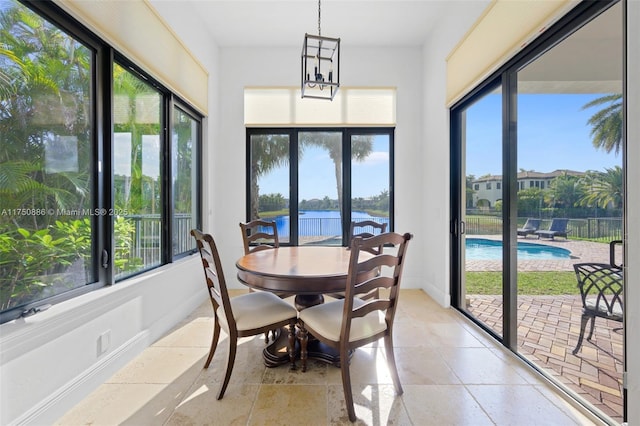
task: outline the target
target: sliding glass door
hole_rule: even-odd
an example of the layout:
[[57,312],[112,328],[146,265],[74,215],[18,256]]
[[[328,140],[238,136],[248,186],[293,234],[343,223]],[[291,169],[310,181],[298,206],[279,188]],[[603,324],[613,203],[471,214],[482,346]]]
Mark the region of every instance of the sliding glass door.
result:
[[458,115],[463,149],[461,153],[461,179],[463,183],[461,218],[459,230],[460,241],[461,289],[460,307],[483,324],[498,336],[502,335],[503,304],[502,275],[502,146],[502,86],[489,87],[473,102],[461,110]]
[[[454,189],[452,193],[453,304],[551,380],[607,421],[623,422],[625,406],[623,384],[624,358],[624,276],[622,267],[624,209],[624,160],[622,99],[623,75],[622,3],[594,2],[580,4],[547,33],[498,71],[490,79],[452,109],[452,162]],[[581,291],[603,287],[599,294]],[[589,312],[599,317],[592,321]]]
[[[622,200],[622,62],[622,5],[618,4],[604,12],[517,72],[517,96],[518,128],[517,132],[518,192],[517,214],[519,227],[527,220],[537,219],[542,232],[521,234],[519,245],[529,245],[528,249],[518,250],[517,284],[518,353],[611,418],[621,421],[623,412],[622,387],[623,349],[622,317],[615,314],[623,306],[612,299],[610,319],[596,318],[591,339],[588,327],[581,331],[583,306],[574,268],[591,271],[596,265],[618,264],[622,255],[610,257],[610,244],[622,238],[623,209]],[[618,285],[600,273],[587,278],[589,286],[596,279],[596,284]],[[587,303],[598,294],[592,290],[587,296]],[[609,297],[605,288],[602,303]],[[618,274],[614,268],[611,276]]]

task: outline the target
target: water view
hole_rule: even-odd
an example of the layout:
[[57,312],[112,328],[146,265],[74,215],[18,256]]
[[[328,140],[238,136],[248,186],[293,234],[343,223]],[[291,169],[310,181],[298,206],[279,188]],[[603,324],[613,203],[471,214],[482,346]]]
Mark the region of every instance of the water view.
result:
[[[341,217],[339,211],[333,210],[304,210],[299,213],[298,224],[300,237],[308,237],[341,238],[342,234]],[[272,218],[276,222],[279,236],[288,240],[290,233],[290,215],[283,215]],[[374,217],[365,212],[359,211],[353,211],[351,216],[353,220],[370,220],[381,223],[389,223],[389,217]]]
[[[521,260],[561,260],[570,258],[570,251],[563,248],[534,243],[518,242],[517,247],[517,257]],[[502,241],[477,238],[466,238],[465,243],[466,249],[465,254],[467,260],[498,260],[502,258]]]

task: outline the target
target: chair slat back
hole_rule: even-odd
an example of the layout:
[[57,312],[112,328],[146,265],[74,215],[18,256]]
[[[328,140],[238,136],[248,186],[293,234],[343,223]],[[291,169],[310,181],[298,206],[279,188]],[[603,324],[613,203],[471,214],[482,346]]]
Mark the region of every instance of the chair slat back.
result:
[[549,230],[550,231],[562,232],[562,233],[566,232],[566,230],[568,223],[568,219],[561,218],[563,219],[553,218]]
[[523,229],[528,230],[538,230],[540,226],[541,221],[540,219],[536,219],[528,218],[526,222],[523,227]]
[[277,230],[277,226],[275,222],[258,219],[245,223],[239,223],[241,230],[245,255],[257,251],[279,247],[279,239]]
[[[573,265],[576,275],[584,309],[593,309],[604,315],[618,318],[623,311],[623,288],[622,269],[608,264],[600,263],[582,263]],[[592,306],[587,304],[590,299],[593,300]]]
[[[355,237],[350,245],[351,252],[345,297],[342,326],[340,340],[348,342],[352,319],[372,314],[377,311],[384,315],[388,330],[392,327],[395,314],[408,242],[414,237],[410,234],[385,233],[369,238]],[[354,308],[354,299],[357,294],[368,293],[377,288],[385,291],[377,292],[378,297],[370,299],[363,304],[358,303]],[[387,252],[376,254],[369,251],[378,247],[387,247]],[[373,257],[369,256],[361,256],[361,252],[367,252],[373,254]]]
[[[376,235],[386,233],[387,223],[380,223],[370,220],[365,220],[363,221],[352,221],[350,225],[349,239],[348,246],[350,247],[351,243],[355,237],[370,238]],[[381,245],[377,247],[372,247],[366,250],[374,254],[381,253],[383,248]]]
[[210,234],[206,234],[196,229],[191,229],[191,235],[195,238],[197,247],[201,257],[204,273],[209,295],[213,306],[214,312],[217,316],[217,310],[221,305],[229,327],[235,327],[228,292],[219,254],[214,239]]

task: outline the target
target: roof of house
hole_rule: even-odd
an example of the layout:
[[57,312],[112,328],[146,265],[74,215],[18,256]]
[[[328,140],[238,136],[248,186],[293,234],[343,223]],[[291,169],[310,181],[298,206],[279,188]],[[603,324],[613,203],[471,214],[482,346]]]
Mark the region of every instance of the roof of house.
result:
[[[581,172],[564,169],[559,169],[551,172],[547,172],[525,171],[518,172],[517,176],[518,180],[525,179],[553,179],[557,177],[562,175],[577,176],[583,176],[585,172]],[[481,177],[474,180],[473,183],[489,182],[496,181],[502,181],[502,175],[487,175]]]

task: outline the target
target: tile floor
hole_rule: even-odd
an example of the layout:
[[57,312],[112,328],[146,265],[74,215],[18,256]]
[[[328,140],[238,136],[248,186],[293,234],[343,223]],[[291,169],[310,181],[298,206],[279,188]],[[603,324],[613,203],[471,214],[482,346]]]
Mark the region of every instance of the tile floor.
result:
[[[382,344],[358,349],[352,359],[352,379],[358,424],[377,425],[584,425],[597,424],[562,398],[518,359],[502,349],[453,309],[443,309],[420,290],[402,290],[395,326],[396,356],[404,389],[403,396],[396,396],[386,366]],[[222,341],[209,369],[203,369],[211,338],[212,314],[208,301],[57,421],[56,425],[320,425],[349,424],[344,402],[339,369],[322,363],[311,363],[307,372],[291,371],[286,366],[270,369],[263,366],[261,356],[263,336],[241,339],[231,382],[222,401],[215,398],[222,377],[227,347]]]

